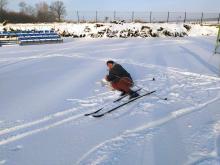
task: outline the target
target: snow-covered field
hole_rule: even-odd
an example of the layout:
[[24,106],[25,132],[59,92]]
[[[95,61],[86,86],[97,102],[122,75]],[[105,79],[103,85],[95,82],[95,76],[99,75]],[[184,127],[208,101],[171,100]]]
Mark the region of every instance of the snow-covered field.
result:
[[[129,39],[66,39],[63,44],[1,47],[0,54],[0,165],[91,165],[103,164],[146,165],[194,165],[216,165],[220,164],[220,78],[218,78],[220,71],[220,57],[212,54],[216,37],[202,37]],[[84,117],[84,114],[93,111],[117,98],[119,93],[100,86],[100,80],[107,74],[105,60],[112,59],[123,65],[132,75],[137,85],[143,87],[147,90],[157,90],[156,94],[145,97],[101,118]],[[157,96],[168,97],[167,101],[160,100]],[[150,81],[154,77],[157,81]]]

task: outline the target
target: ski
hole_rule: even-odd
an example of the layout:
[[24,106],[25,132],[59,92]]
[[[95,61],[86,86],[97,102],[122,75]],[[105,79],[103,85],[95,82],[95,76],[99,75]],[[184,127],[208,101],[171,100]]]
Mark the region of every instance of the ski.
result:
[[[103,107],[97,110],[90,113],[84,114],[84,116],[88,116],[93,115],[99,112],[105,108],[105,106],[103,106]],[[129,95],[127,94],[123,96],[122,96],[119,98],[113,101],[113,103],[115,103],[120,101]],[[141,90],[143,88],[140,88],[136,90],[133,92],[137,92]],[[155,81],[155,80],[154,76],[151,81]]]
[[92,116],[97,118],[100,117],[104,116],[104,115],[116,110],[119,108],[124,106],[134,101],[143,97],[151,94],[157,91],[155,89],[154,91],[148,92],[137,97],[127,101],[128,102],[126,102],[111,109],[107,111],[100,114],[93,114]]
[[[128,94],[124,94],[126,95],[122,96],[114,101],[113,100],[114,103],[117,102],[121,101],[122,99],[128,96]],[[136,90],[133,92],[137,92],[141,90],[143,88],[140,88]]]
[[[103,107],[99,109],[90,113],[84,114],[84,116],[89,116],[95,114],[99,112],[106,107]],[[113,101],[113,103],[119,102],[120,101],[127,96],[129,95],[127,94]],[[137,92],[141,90],[142,88],[138,89],[134,91]]]
[[90,113],[84,114],[84,116],[89,116],[99,112],[100,111],[105,107],[103,107],[99,109]]

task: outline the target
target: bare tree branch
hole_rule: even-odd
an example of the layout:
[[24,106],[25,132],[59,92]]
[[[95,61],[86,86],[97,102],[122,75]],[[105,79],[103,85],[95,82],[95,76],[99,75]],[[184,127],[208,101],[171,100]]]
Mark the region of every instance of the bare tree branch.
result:
[[0,0],[0,12],[3,12],[5,9],[8,3],[8,0]]
[[50,8],[52,13],[54,14],[56,18],[59,22],[65,17],[66,13],[66,9],[63,2],[58,0],[59,1],[52,2]]

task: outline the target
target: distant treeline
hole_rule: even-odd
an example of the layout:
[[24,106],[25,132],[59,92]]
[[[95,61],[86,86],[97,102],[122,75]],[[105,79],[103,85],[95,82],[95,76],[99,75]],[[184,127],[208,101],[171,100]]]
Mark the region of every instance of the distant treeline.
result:
[[50,4],[46,4],[48,3],[44,1],[38,3],[33,6],[29,5],[25,2],[24,1],[19,3],[19,12],[11,11],[7,10],[8,0],[0,0],[0,22],[2,22],[6,21],[12,23],[32,23],[51,22],[62,22],[66,14],[66,10],[63,2],[58,0],[59,1],[54,1]]

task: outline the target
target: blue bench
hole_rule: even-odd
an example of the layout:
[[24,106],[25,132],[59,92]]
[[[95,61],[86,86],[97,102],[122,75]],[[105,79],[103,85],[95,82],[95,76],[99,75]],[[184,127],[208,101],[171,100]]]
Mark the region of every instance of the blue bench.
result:
[[50,30],[40,30],[38,31],[24,31],[6,32],[0,32],[0,38],[4,38],[2,40],[6,42],[8,41],[8,38],[13,38],[17,43],[21,45],[32,44],[37,44],[50,43],[54,43],[63,42],[63,41],[60,35],[55,32],[56,31]]

